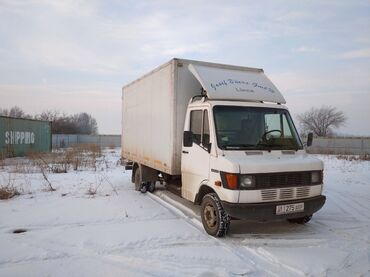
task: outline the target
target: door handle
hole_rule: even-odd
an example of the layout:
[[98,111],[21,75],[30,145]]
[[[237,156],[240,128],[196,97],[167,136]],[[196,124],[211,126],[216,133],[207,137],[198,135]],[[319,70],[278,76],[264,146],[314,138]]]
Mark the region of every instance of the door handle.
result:
[[186,154],[190,153],[188,151],[184,151],[183,149],[182,153]]

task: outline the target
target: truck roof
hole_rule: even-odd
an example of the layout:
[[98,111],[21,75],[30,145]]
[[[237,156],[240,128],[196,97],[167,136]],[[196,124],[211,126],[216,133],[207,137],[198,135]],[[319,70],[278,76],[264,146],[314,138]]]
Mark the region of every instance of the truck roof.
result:
[[286,102],[283,96],[273,83],[268,78],[264,73],[263,69],[232,65],[223,64],[192,60],[173,58],[173,59],[149,72],[140,78],[122,87],[125,88],[153,73],[174,62],[178,66],[186,66],[189,70],[199,82],[205,91],[208,99],[227,100],[254,101],[261,101],[285,104]]

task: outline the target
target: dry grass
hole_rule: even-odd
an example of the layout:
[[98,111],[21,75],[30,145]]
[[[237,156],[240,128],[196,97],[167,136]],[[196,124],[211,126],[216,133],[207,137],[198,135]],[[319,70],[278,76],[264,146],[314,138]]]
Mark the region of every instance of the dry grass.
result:
[[365,154],[363,155],[339,155],[338,154],[337,159],[343,160],[354,161],[370,161],[370,156],[369,154]]
[[40,172],[42,175],[47,185],[47,191],[54,191],[56,190],[52,185],[47,175],[48,170],[49,171],[52,171],[52,165],[50,165],[49,157],[48,154],[45,154],[37,152],[32,152],[34,153],[29,153],[29,158],[32,159],[33,162],[35,166],[39,168]]
[[96,180],[95,184],[91,184],[86,194],[93,197],[97,194],[98,189],[102,186],[104,180],[103,176],[99,175],[95,175],[95,180]]
[[316,147],[315,148],[311,147],[306,149],[307,153],[314,154],[323,154],[332,155],[336,153],[332,150],[324,148],[320,148]]
[[89,183],[90,187],[86,193],[92,197],[99,193],[103,183],[112,186],[113,191],[118,194],[115,188],[108,178],[104,171],[110,167],[110,162],[104,156],[100,147],[94,144],[80,144],[66,149],[61,149],[48,153],[31,152],[27,153],[27,159],[22,158],[0,159],[0,166],[3,166],[9,177],[0,174],[0,199],[8,199],[20,194],[20,192],[25,193],[22,184],[31,189],[31,183],[28,177],[24,177],[23,183],[19,183],[20,177],[15,181],[16,176],[27,176],[28,173],[37,173],[42,175],[43,181],[46,191],[55,191],[56,187],[49,174],[58,173],[66,173],[72,170],[95,170],[95,182]]
[[1,180],[2,185],[0,187],[0,200],[3,200],[12,198],[15,196],[20,195],[20,191],[15,187],[15,182],[14,175],[10,173],[8,173],[8,177],[3,177],[5,176],[1,175],[2,181]]
[[94,144],[79,144],[74,146],[63,151],[57,151],[50,153],[44,153],[32,152],[28,153],[28,158],[33,162],[33,166],[37,167],[42,175],[47,185],[47,191],[55,191],[55,189],[51,183],[48,177],[48,173],[67,173],[70,168],[76,171],[81,169],[92,168],[96,171],[97,169],[97,160],[101,155],[101,148]]
[[91,186],[86,193],[88,195],[94,197],[96,195],[98,188],[99,187],[93,187]]
[[5,164],[4,162],[5,158],[5,156],[3,152],[1,150],[0,153],[0,168],[3,168]]
[[4,200],[12,198],[15,196],[20,195],[20,192],[13,186],[2,186],[4,187],[0,187],[0,200]]
[[55,173],[67,173],[70,169],[77,170],[92,168],[97,171],[97,162],[98,158],[102,155],[100,147],[94,144],[79,144],[65,150],[60,150],[50,153],[42,153],[32,152],[28,153],[28,158],[33,161],[33,164],[40,168],[40,164],[50,172]]
[[97,158],[101,156],[101,147],[95,144],[77,144],[79,145],[75,145],[71,148],[66,151],[66,161],[70,164],[71,164],[74,170],[78,170],[81,168],[92,168],[96,171],[97,162]]
[[116,148],[115,144],[110,144],[108,147],[108,148],[113,150],[114,149]]

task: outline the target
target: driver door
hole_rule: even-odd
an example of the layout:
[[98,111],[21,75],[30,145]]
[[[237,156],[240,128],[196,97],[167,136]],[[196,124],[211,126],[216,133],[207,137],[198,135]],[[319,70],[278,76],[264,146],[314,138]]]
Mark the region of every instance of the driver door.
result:
[[197,193],[201,184],[209,180],[210,155],[209,151],[210,147],[210,133],[208,111],[207,109],[195,109],[190,111],[190,125],[188,129],[193,133],[193,143],[191,147],[182,147],[182,161],[181,165],[182,171],[182,197],[194,202],[196,193]]

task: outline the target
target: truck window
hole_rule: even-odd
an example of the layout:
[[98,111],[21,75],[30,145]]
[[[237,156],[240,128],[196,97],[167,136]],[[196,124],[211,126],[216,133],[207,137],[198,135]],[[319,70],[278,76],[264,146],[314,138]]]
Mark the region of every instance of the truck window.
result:
[[190,130],[193,134],[193,139],[194,143],[199,144],[200,144],[201,140],[202,122],[202,110],[193,110],[195,111],[191,111],[190,118]]
[[287,117],[282,115],[281,115],[283,118],[283,128],[284,134],[283,132],[284,137],[288,137],[292,138],[293,136],[293,135],[290,129],[288,124]]
[[274,130],[281,130],[280,114],[265,114],[265,130],[266,132]]
[[208,118],[208,111],[206,110],[204,110],[203,125],[203,131],[202,142],[203,146],[205,146],[209,145],[210,141],[209,121]]
[[292,137],[292,134],[287,121],[285,114],[273,113],[275,114],[265,114],[265,131],[279,130],[282,133],[272,133],[272,136],[285,137]]
[[216,135],[218,145],[221,149],[232,150],[246,149],[251,150],[295,150],[303,148],[300,140],[288,111],[280,109],[253,107],[229,106],[216,106],[213,108],[215,121]]

